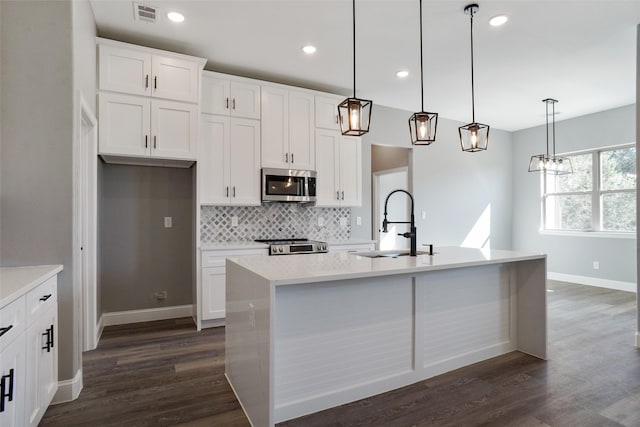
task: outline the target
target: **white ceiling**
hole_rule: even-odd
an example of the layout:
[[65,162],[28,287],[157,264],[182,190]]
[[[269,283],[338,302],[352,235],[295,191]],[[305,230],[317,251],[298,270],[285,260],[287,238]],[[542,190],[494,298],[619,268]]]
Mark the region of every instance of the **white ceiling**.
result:
[[[636,26],[640,21],[640,1],[565,1],[484,0],[474,20],[476,120],[496,128],[513,131],[545,123],[543,98],[552,97],[558,99],[559,120],[635,103]],[[258,0],[140,1],[162,10],[159,22],[152,24],[134,20],[132,1],[119,0],[91,0],[99,36],[208,58],[207,69],[348,95],[352,93],[352,5],[350,0]],[[418,0],[356,0],[357,48],[357,96],[374,101],[372,123],[375,127],[375,105],[383,105],[403,109],[411,112],[420,110],[420,84]],[[469,19],[463,10],[468,1],[448,0],[424,0],[425,109],[465,123],[471,121]],[[511,19],[502,27],[489,27],[488,19],[499,14],[507,14]],[[165,15],[170,9],[184,13],[186,20],[180,24],[171,23]],[[319,50],[312,56],[302,54],[301,46],[313,43]],[[400,69],[410,70],[410,76],[402,80],[394,75]]]

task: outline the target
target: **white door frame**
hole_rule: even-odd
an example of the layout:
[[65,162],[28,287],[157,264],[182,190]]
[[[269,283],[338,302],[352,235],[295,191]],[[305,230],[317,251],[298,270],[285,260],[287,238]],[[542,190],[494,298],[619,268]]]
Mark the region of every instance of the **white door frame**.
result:
[[91,350],[96,348],[100,333],[97,322],[97,190],[97,141],[98,121],[82,95],[79,91],[78,100],[78,130],[76,152],[74,158],[75,179],[74,190],[77,198],[75,220],[75,238],[74,275],[81,284],[79,288],[81,309],[78,314],[82,313],[82,326],[80,330],[80,335],[83,351]]
[[373,172],[372,174],[373,178],[372,183],[372,200],[373,210],[372,233],[376,242],[376,249],[379,250],[381,241],[380,230],[382,226],[382,212],[380,212],[378,208],[381,197],[379,194],[379,180],[381,176],[393,173],[404,172],[407,178],[407,191],[411,191],[410,187],[409,170],[409,166],[405,166],[397,168]]

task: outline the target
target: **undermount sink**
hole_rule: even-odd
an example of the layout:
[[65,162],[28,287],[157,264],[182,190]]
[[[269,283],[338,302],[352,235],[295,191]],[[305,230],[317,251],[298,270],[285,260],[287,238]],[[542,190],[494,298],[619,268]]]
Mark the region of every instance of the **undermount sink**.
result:
[[[409,250],[404,250],[400,251],[394,250],[392,251],[374,251],[368,252],[354,253],[354,255],[370,258],[396,258],[402,256],[409,256],[410,254]],[[427,255],[430,253],[427,251],[417,251],[415,255]]]

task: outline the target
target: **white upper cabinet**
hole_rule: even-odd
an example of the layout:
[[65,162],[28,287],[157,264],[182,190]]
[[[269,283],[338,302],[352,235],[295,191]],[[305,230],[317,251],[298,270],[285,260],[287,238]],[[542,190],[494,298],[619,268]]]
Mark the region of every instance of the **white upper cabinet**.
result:
[[289,90],[285,88],[272,86],[262,86],[261,106],[262,116],[262,167],[315,170],[314,105],[314,98],[312,94],[300,91]]
[[185,102],[198,103],[199,95],[199,77],[203,62],[197,58],[189,59],[185,56],[176,54],[163,55],[154,50],[130,46],[118,43],[117,45],[107,44],[99,44],[99,86],[100,90],[155,97]]
[[234,80],[229,76],[222,74],[205,71],[202,74],[202,87],[201,110],[204,113],[214,114],[255,119],[260,119],[260,85],[246,81]]
[[195,160],[197,156],[197,105],[188,103],[151,99],[144,97],[124,95],[113,93],[99,93],[99,150],[100,154],[141,157],[153,157],[182,160]]
[[197,158],[198,140],[198,107],[200,96],[200,77],[204,59],[132,45],[105,39],[98,39],[99,61],[98,113],[99,117],[99,153],[107,161],[130,164],[171,164],[175,166],[187,166]]
[[319,96],[315,96],[315,127],[320,128],[334,130],[339,130],[338,107],[337,107],[343,98],[327,96]]
[[207,114],[202,114],[200,125],[200,147],[198,159],[200,204],[223,205],[260,205],[260,122],[256,120],[237,118]]
[[317,184],[316,190],[317,194],[316,206],[333,207],[361,206],[362,202],[361,161],[361,143],[360,138],[342,136],[338,130],[316,129],[316,150]]

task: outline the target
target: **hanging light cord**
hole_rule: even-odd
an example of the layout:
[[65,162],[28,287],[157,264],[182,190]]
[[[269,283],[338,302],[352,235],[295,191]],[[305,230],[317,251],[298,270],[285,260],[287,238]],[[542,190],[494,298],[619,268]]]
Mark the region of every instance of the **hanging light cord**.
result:
[[548,113],[548,109],[549,101],[547,100],[545,101],[546,107],[546,151],[548,157],[549,155],[549,132]]
[[553,154],[554,160],[556,156],[555,137],[555,101],[552,101],[552,132],[553,150]]
[[422,21],[422,0],[420,0],[419,5],[420,3],[420,54],[421,76],[421,112],[424,112],[424,98],[423,75],[423,44]]
[[352,1],[353,29],[353,81],[354,93],[353,97],[356,98],[356,31],[355,8],[355,0]]
[[474,12],[473,7],[470,12],[470,23],[471,33],[470,37],[471,45],[471,78],[472,100],[472,122],[475,123],[475,108],[474,85],[474,66],[473,43],[473,20]]

